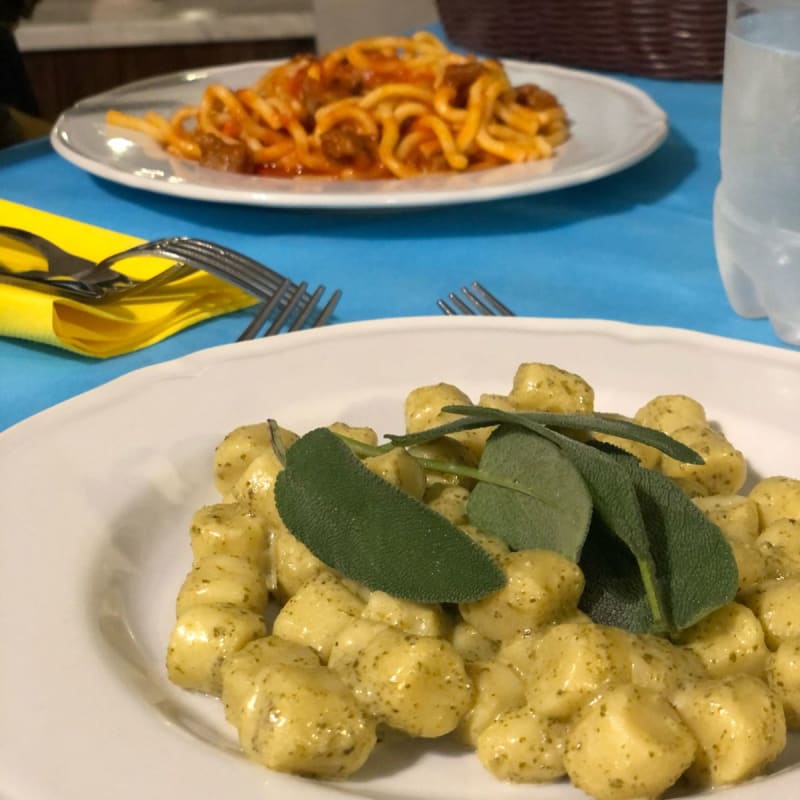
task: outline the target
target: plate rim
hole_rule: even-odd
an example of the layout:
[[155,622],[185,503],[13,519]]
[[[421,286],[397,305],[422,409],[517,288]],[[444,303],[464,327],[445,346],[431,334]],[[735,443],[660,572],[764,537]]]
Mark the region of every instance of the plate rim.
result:
[[[390,317],[333,323],[325,327],[292,332],[290,340],[299,346],[304,342],[331,336],[359,336],[362,331],[379,333],[421,327],[444,328],[448,326],[498,326],[512,328],[519,326],[550,332],[574,333],[584,331],[633,340],[657,340],[694,343],[738,353],[750,354],[800,366],[800,352],[778,346],[680,327],[639,323],[597,318],[498,316],[426,316]],[[179,366],[212,363],[236,352],[243,354],[256,349],[281,349],[287,345],[285,335],[214,345],[156,363],[136,368],[39,411],[11,425],[0,434],[0,444],[17,435],[27,436],[29,426],[49,422],[55,414],[63,413],[64,408],[92,399],[96,393],[128,384],[133,388],[140,381],[146,381],[151,373],[168,372]]]
[[286,59],[268,59],[180,70],[127,83],[80,100],[60,114],[50,132],[50,143],[59,156],[88,173],[115,183],[158,194],[202,201],[266,207],[355,210],[373,208],[414,208],[469,204],[542,193],[584,184],[622,171],[640,162],[659,148],[669,133],[668,114],[646,91],[623,79],[599,73],[548,63],[501,59],[505,68],[524,72],[552,74],[580,82],[601,86],[605,90],[623,95],[643,113],[637,140],[630,150],[612,160],[563,175],[541,175],[514,182],[479,186],[468,190],[447,188],[430,191],[423,187],[384,192],[375,190],[380,182],[393,187],[395,181],[363,182],[371,191],[336,193],[304,191],[281,192],[277,189],[251,190],[212,187],[188,181],[160,180],[116,167],[76,149],[70,144],[68,126],[72,115],[92,106],[112,101],[119,95],[173,82],[189,83],[183,79],[206,80],[212,75],[237,70],[262,70],[283,63]]

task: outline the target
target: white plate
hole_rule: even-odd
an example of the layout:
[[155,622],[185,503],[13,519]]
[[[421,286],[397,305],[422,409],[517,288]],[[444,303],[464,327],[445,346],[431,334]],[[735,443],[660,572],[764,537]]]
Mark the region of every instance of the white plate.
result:
[[[329,797],[432,800],[525,797],[534,800],[565,800],[584,796],[566,784],[518,787],[497,783],[472,756],[437,742],[375,753],[357,779],[332,786],[269,772],[241,758],[218,701],[181,691],[167,682],[163,663],[177,589],[190,564],[188,521],[197,507],[216,500],[211,474],[213,448],[232,427],[271,416],[298,432],[338,419],[375,426],[381,434],[402,429],[402,398],[412,387],[445,379],[471,394],[508,391],[516,364],[526,360],[549,361],[581,374],[596,387],[598,409],[631,412],[656,393],[685,392],[700,399],[734,442],[748,454],[753,475],[772,473],[800,474],[796,402],[800,392],[800,354],[683,331],[591,321],[482,318],[421,318],[346,324],[202,351],[188,357],[137,371],[13,426],[0,439],[0,506],[3,510],[0,550],[2,656],[0,660],[0,795],[6,800],[116,800],[213,798],[308,800]],[[796,737],[769,777],[718,794],[736,800],[800,796],[800,746]]]
[[631,85],[598,75],[552,66],[506,61],[512,83],[535,82],[554,92],[566,108],[572,123],[572,135],[555,159],[454,175],[434,175],[405,180],[341,181],[319,178],[282,179],[231,174],[204,168],[192,162],[169,156],[143,135],[105,124],[105,114],[109,107],[137,115],[153,108],[167,114],[182,105],[196,104],[206,84],[217,81],[234,88],[250,85],[269,67],[280,62],[257,62],[184,72],[130,84],[80,102],[60,116],[50,138],[56,151],[74,164],[100,177],[149,191],[211,201],[270,206],[297,207],[360,208],[422,206],[481,201],[541,192],[591,181],[630,166],[652,152],[667,135],[667,117],[648,95]]

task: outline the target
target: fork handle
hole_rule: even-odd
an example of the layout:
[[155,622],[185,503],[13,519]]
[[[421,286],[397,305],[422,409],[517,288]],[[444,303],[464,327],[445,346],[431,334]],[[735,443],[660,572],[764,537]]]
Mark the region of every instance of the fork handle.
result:
[[63,278],[29,276],[9,270],[0,264],[0,282],[18,286],[30,289],[32,283],[39,290],[43,290],[49,293],[84,301],[101,299],[107,292],[105,288],[88,284],[80,280]]
[[48,267],[48,271],[51,276],[68,276],[82,280],[96,267],[95,262],[67,251],[45,238],[29,231],[10,226],[0,225],[0,235],[26,244],[40,253],[46,260]]

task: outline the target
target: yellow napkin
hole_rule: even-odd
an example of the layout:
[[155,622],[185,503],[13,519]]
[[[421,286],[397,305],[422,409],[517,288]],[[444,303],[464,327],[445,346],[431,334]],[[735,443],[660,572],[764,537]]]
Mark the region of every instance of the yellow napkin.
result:
[[[251,295],[207,273],[198,272],[180,280],[130,298],[96,305],[0,282],[0,335],[36,341],[97,358],[111,357],[146,347],[200,321],[251,305],[257,301]],[[0,199],[0,224],[26,229],[42,236],[73,253],[95,261],[139,243],[139,239]],[[28,248],[0,238],[0,263],[15,269],[44,268],[43,260],[34,257]],[[116,265],[133,278],[146,278],[171,266],[165,258],[139,257]]]

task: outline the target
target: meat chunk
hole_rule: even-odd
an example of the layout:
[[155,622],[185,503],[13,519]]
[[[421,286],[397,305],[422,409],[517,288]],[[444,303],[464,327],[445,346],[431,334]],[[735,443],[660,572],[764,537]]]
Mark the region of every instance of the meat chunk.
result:
[[364,76],[361,70],[354,66],[346,62],[339,63],[326,82],[326,88],[332,99],[337,98],[349,97],[360,93],[364,85]]
[[364,83],[363,73],[357,68],[345,62],[338,63],[330,75],[323,81],[305,71],[301,82],[299,96],[303,111],[302,123],[308,132],[313,130],[313,122],[315,113],[320,107],[337,100],[358,95],[362,90]]
[[533,110],[539,111],[554,107],[558,105],[558,99],[551,93],[534,84],[523,84],[513,89],[513,98],[516,103]]
[[446,67],[443,76],[443,84],[452,86],[455,90],[454,98],[452,104],[457,107],[463,107],[467,104],[469,88],[486,69],[479,61],[468,61],[463,63],[451,64]]
[[213,134],[202,133],[197,135],[195,139],[201,150],[199,162],[202,166],[234,173],[249,174],[253,172],[254,168],[253,160],[247,147],[243,142],[230,143]]
[[367,170],[374,164],[377,147],[375,140],[368,136],[360,133],[351,127],[344,125],[339,125],[323,133],[320,138],[321,149],[326,156],[335,162],[350,165],[359,170]]

